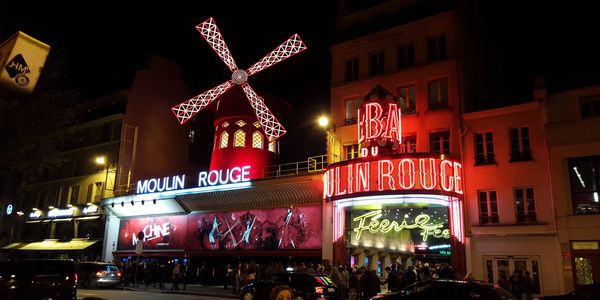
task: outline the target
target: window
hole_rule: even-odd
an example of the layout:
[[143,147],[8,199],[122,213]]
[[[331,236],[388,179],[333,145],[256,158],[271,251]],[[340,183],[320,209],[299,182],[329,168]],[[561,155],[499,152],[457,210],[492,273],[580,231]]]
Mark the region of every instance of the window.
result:
[[495,164],[493,144],[493,136],[492,132],[486,132],[484,133],[475,133],[475,165]]
[[438,80],[435,80],[428,83],[428,94],[429,92],[428,98],[429,110],[434,110],[446,108],[448,107],[448,96],[447,79],[442,79]]
[[275,153],[276,153],[276,146],[275,141],[270,141],[268,145],[268,151]]
[[70,186],[68,192],[68,204],[77,204],[79,195],[79,185],[72,185],[74,186]]
[[534,188],[515,188],[514,191],[515,208],[516,214],[516,220],[518,224],[525,223],[533,223],[537,222],[537,218],[535,210],[534,195]]
[[439,36],[433,37],[429,37],[428,40],[428,57],[429,61],[435,61],[433,60],[443,59],[447,57],[446,41],[446,39],[445,35],[441,35]]
[[260,125],[259,121],[257,121],[253,123],[253,126],[257,128],[260,128],[261,125]]
[[600,93],[599,95],[595,95],[582,97],[579,98],[580,105],[582,117],[584,118],[595,117],[600,116]]
[[359,145],[357,144],[352,145],[344,146],[344,148],[347,160],[357,158],[359,157]]
[[223,132],[221,135],[220,142],[220,148],[226,148],[228,145],[229,134],[227,132]]
[[252,138],[252,147],[255,148],[262,149],[263,147],[263,137],[261,133],[257,131],[253,133]]
[[596,214],[600,213],[600,198],[599,194],[600,178],[600,155],[595,156],[572,158],[568,159],[568,169],[570,181],[571,193],[571,198],[573,205],[573,211],[575,215],[592,214]]
[[498,209],[496,191],[478,191],[479,213],[480,220],[480,224],[498,224],[499,222]]
[[353,58],[355,59],[346,60],[346,65],[344,79],[345,82],[356,80],[359,78],[359,62],[358,58]]
[[238,130],[234,133],[234,147],[245,147],[245,133],[242,129]]
[[449,154],[450,152],[449,146],[450,146],[449,142],[450,138],[450,133],[449,131],[445,131],[443,132],[439,132],[431,133],[430,136],[430,141],[431,153],[442,154]]
[[398,50],[397,54],[398,54],[397,68],[400,69],[412,66],[414,66],[415,62],[415,59],[414,44],[408,44],[410,45],[406,45],[398,47]]
[[238,120],[235,124],[239,126],[240,127],[242,127],[246,125],[247,124],[246,122],[242,120]]
[[224,122],[222,125],[223,128],[227,128],[229,125],[229,123],[228,122]]
[[195,131],[194,129],[190,129],[188,133],[188,140],[190,143],[194,143],[195,141]]
[[399,101],[401,109],[401,114],[412,114],[416,112],[416,89],[415,85],[408,85],[410,86],[405,86],[397,88],[397,93],[399,97]]
[[370,54],[369,57],[369,74],[370,76],[374,75],[383,74],[384,72],[384,53],[385,52],[381,51],[379,52]]
[[402,138],[401,153],[415,153],[416,151],[416,135],[412,135],[410,136],[403,136]]
[[510,162],[527,161],[532,159],[530,145],[529,131],[528,127],[524,127],[520,128],[510,128],[510,144],[511,148],[510,157]]
[[46,190],[39,190],[37,194],[37,197],[36,202],[32,205],[34,205],[32,208],[44,209],[48,207],[49,203],[49,201],[48,196],[49,198],[48,191]]
[[357,122],[357,118],[358,110],[360,102],[359,98],[353,98],[355,99],[350,99],[345,101],[345,125],[349,125],[356,124]]

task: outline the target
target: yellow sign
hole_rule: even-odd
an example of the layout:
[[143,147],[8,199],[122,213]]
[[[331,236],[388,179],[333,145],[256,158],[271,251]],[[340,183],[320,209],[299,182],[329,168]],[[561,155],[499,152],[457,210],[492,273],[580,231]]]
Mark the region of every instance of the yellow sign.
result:
[[18,92],[31,93],[37,82],[49,52],[50,46],[20,31],[18,31],[6,41],[0,45],[0,85],[5,88]]
[[599,242],[597,241],[573,241],[572,244],[572,249],[575,250],[598,250],[599,248]]

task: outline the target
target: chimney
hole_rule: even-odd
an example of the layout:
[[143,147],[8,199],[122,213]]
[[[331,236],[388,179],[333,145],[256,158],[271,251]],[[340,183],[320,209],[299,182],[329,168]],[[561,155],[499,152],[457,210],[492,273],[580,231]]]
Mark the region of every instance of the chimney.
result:
[[533,92],[533,100],[536,101],[544,101],[546,98],[546,91],[545,78],[541,76],[538,76],[534,78]]

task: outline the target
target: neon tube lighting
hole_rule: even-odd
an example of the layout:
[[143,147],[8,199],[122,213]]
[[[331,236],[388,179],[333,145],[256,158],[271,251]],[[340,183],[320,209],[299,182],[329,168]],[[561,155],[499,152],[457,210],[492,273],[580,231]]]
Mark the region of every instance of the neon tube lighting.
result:
[[340,207],[346,207],[358,205],[387,204],[419,203],[423,203],[434,204],[444,206],[449,206],[449,202],[452,197],[439,195],[422,195],[412,194],[410,195],[385,195],[370,196],[351,198],[336,201],[336,205]]
[[577,167],[573,167],[573,169],[575,172],[583,188],[584,186],[585,188],[585,184],[580,173],[579,172]]

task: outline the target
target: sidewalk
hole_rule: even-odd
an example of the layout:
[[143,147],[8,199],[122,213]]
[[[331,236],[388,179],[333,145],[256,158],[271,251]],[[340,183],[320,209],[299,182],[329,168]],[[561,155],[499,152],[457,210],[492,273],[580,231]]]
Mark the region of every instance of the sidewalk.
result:
[[175,294],[198,295],[218,297],[228,298],[233,299],[238,299],[240,298],[239,294],[232,294],[232,286],[225,290],[222,285],[220,286],[214,286],[192,285],[186,285],[185,290],[183,288],[183,284],[179,285],[180,290],[171,290],[171,283],[165,283],[165,289],[161,290],[158,286],[158,284],[156,288],[152,287],[153,285],[148,286],[147,290],[145,289],[145,285],[142,285],[135,287],[128,286],[123,288],[127,290],[138,291],[143,291],[156,293]]

